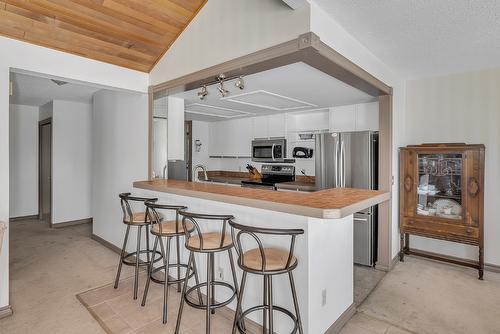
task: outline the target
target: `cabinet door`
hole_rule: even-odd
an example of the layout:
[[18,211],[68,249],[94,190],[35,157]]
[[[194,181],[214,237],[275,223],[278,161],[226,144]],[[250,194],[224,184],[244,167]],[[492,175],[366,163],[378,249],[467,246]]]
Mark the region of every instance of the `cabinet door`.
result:
[[379,130],[379,111],[378,113],[379,106],[379,102],[370,103],[358,104],[356,108],[356,131],[364,131],[368,130],[377,131]]
[[330,109],[329,126],[329,130],[332,132],[347,132],[356,130],[356,105],[347,105],[349,106],[334,107]]
[[233,135],[230,141],[234,140],[236,144],[235,155],[242,157],[250,157],[251,155],[252,128],[253,123],[251,118],[243,118],[241,119],[234,120]]
[[225,138],[222,144],[223,148],[223,152],[225,156],[233,156],[237,157],[242,156],[249,156],[250,152],[250,145],[252,133],[252,122],[251,118],[245,118],[241,119],[237,119],[221,122],[223,125],[222,133],[224,133]]
[[169,96],[167,102],[167,117],[168,121],[167,124],[168,130],[167,132],[168,160],[185,160],[184,143],[185,138],[184,111],[184,99]]
[[268,117],[266,116],[258,116],[260,117],[256,117],[252,118],[253,125],[252,126],[252,131],[253,137],[254,139],[259,138],[267,138],[269,137],[268,132]]
[[480,150],[470,150],[465,152],[463,178],[464,186],[463,186],[465,201],[465,223],[470,226],[479,227],[481,222],[483,221],[483,199],[484,193],[482,188],[484,176],[483,165],[484,167],[484,151]]
[[219,156],[223,155],[223,146],[224,142],[222,137],[223,135],[223,126],[222,122],[210,122],[209,125],[209,146],[208,148],[209,156]]
[[416,156],[416,152],[409,150],[401,150],[400,155],[400,215],[404,217],[414,217],[416,214],[416,195],[418,183],[416,170],[418,169]]
[[268,120],[268,137],[285,137],[286,131],[286,115],[284,114],[274,114],[276,115],[271,115],[267,116]]

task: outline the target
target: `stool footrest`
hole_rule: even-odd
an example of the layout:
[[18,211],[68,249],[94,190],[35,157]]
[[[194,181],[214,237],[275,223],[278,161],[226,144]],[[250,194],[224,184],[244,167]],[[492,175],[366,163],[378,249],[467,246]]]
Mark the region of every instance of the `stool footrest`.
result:
[[[238,331],[242,334],[247,334],[246,330],[241,321],[246,318],[250,314],[257,311],[269,310],[269,306],[263,305],[258,305],[241,312],[236,322],[237,327]],[[288,316],[293,321],[294,325],[292,332],[289,334],[295,334],[298,330],[298,322],[297,318],[293,313],[286,309],[282,307],[273,305],[273,311],[277,311],[282,313]]]
[[[164,270],[164,266],[159,266],[161,267],[155,268],[151,271],[151,273],[150,277],[153,282],[160,284],[164,284],[164,279],[162,278],[156,278],[158,277],[154,275],[163,270]],[[169,279],[167,284],[171,285],[172,284],[183,283],[185,279],[185,275],[178,279]],[[174,264],[169,264],[169,268],[178,268],[176,267],[185,268],[187,269],[187,264],[182,264],[172,263]],[[189,275],[188,278],[189,278],[193,277],[194,273],[195,272],[191,270]]]
[[[219,281],[213,281],[210,286],[215,286],[224,287],[230,290],[232,294],[227,300],[213,304],[209,306],[211,310],[214,310],[225,306],[232,302],[236,297],[236,292],[235,288],[231,285],[225,282]],[[197,303],[189,299],[189,295],[194,292],[207,286],[206,282],[195,285],[187,290],[184,296],[185,302],[192,307],[199,309],[206,309],[207,305],[202,301]]]
[[[136,256],[137,252],[136,251],[134,252],[128,253],[127,255],[123,257],[122,262],[124,264],[130,266],[134,266],[137,264],[136,263],[135,259],[131,260],[128,258]],[[153,251],[149,250],[141,250],[139,253],[140,255],[150,253],[151,259],[153,259]],[[150,264],[151,260],[150,261],[146,261],[139,259],[139,266],[146,266]],[[161,256],[152,262],[155,263],[162,259],[160,251],[156,251],[156,255],[157,254]]]

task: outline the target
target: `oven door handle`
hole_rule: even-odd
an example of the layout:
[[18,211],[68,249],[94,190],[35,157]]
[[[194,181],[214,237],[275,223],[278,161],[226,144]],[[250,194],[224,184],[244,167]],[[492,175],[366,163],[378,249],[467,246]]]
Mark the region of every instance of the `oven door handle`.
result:
[[272,144],[272,148],[271,155],[273,161],[275,160],[275,156],[274,152],[276,144]]

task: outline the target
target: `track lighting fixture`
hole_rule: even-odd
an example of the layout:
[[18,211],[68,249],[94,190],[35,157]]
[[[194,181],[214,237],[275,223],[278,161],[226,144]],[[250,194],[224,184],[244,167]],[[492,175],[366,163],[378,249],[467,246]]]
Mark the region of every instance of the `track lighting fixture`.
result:
[[239,76],[235,83],[235,87],[240,88],[238,89],[243,90],[245,86],[245,84],[242,76]]
[[224,74],[220,74],[217,79],[218,79],[219,83],[219,85],[217,88],[220,93],[223,96],[221,97],[226,97],[229,93],[229,91],[224,88],[224,81],[226,78]]
[[207,95],[208,95],[208,91],[206,85],[203,85],[201,89],[197,94],[200,99],[200,100],[204,100]]

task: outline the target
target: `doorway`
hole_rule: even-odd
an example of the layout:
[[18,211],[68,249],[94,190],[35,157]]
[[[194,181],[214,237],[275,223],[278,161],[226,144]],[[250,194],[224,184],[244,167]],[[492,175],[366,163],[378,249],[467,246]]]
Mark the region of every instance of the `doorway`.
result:
[[47,223],[52,227],[52,117],[39,122],[39,198],[39,219]]
[[184,151],[185,153],[184,160],[179,160],[168,162],[168,179],[192,181],[192,121],[185,121],[185,126]]

